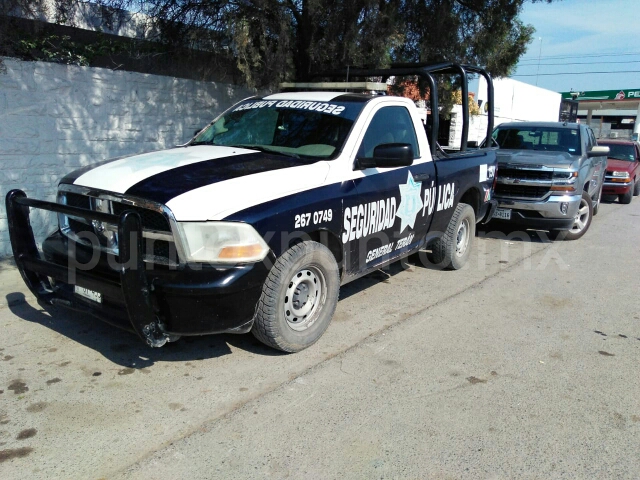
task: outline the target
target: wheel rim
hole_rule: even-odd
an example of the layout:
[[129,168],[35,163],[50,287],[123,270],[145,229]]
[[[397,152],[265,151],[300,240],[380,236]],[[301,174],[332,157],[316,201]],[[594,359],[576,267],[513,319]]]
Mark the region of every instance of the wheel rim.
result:
[[469,234],[470,228],[468,219],[465,218],[461,223],[457,233],[456,244],[456,256],[463,256],[467,249],[469,241]]
[[315,266],[307,266],[296,273],[291,279],[285,294],[284,313],[287,322],[290,328],[297,331],[302,331],[308,329],[314,324],[318,317],[326,295],[326,283],[325,278],[321,271]]
[[585,227],[588,221],[589,217],[589,206],[586,200],[583,198],[580,203],[579,208],[576,214],[573,225],[570,231],[573,233],[578,233],[582,231]]

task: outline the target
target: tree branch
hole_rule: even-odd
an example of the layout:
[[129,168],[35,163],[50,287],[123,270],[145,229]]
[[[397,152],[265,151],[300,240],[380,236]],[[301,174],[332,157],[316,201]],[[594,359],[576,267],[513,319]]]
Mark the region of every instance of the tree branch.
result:
[[294,4],[293,0],[287,0],[287,3],[290,9],[293,16],[298,24],[300,23],[301,17],[300,13],[297,9],[295,4]]

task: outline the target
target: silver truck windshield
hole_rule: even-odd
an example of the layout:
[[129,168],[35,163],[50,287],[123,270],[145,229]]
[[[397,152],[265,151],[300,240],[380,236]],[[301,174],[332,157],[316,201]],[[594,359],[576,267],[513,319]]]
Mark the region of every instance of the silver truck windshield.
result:
[[494,131],[493,137],[501,149],[516,150],[529,150],[548,151],[567,152],[571,154],[580,154],[580,138],[578,129],[543,127],[524,127],[520,128],[516,127],[503,128],[499,128]]
[[244,102],[235,107],[197,135],[190,145],[204,144],[241,147],[297,157],[311,157],[327,159],[335,158],[339,154],[353,124],[364,103],[340,102],[319,102],[284,100],[278,101],[260,100]]

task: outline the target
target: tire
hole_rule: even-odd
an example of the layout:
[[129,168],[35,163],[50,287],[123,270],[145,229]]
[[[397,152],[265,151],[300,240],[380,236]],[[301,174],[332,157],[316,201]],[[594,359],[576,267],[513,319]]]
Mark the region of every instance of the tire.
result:
[[630,204],[635,190],[635,182],[632,181],[632,182],[628,191],[624,194],[619,195],[619,202],[622,204]]
[[593,208],[593,216],[597,215],[599,211],[600,204],[602,199],[602,192],[603,186],[602,184],[599,190],[596,204]]
[[257,339],[268,346],[287,352],[296,352],[304,349],[315,343],[326,330],[333,316],[338,301],[340,280],[338,266],[334,257],[330,250],[322,244],[310,240],[295,245],[281,255],[272,268],[263,286],[262,293],[256,310],[252,332]]
[[583,191],[577,214],[574,221],[574,225],[564,234],[559,234],[555,239],[572,240],[576,240],[582,237],[586,233],[590,226],[593,215],[593,207],[592,200],[587,191]]
[[637,178],[635,181],[635,187],[633,191],[633,196],[637,196],[640,195],[640,182],[637,181]]
[[442,236],[431,243],[431,253],[427,253],[427,257],[430,262],[442,268],[457,270],[463,267],[466,263],[470,255],[473,239],[475,236],[476,219],[474,210],[470,205],[463,203],[459,203],[456,208],[445,232]]

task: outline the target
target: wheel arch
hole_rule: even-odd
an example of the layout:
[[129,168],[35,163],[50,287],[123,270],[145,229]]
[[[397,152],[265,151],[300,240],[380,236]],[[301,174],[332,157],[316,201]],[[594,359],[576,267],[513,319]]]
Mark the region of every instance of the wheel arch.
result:
[[459,200],[459,203],[465,203],[469,205],[473,208],[477,220],[477,218],[481,203],[481,195],[479,191],[476,187],[471,187],[463,193]]
[[329,249],[334,256],[334,257],[341,271],[343,266],[343,246],[338,235],[326,229],[320,229],[309,232],[305,232],[291,240],[288,246],[289,248],[298,243],[309,240],[314,241],[323,245]]

